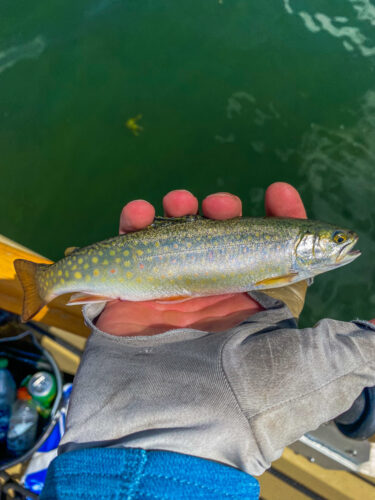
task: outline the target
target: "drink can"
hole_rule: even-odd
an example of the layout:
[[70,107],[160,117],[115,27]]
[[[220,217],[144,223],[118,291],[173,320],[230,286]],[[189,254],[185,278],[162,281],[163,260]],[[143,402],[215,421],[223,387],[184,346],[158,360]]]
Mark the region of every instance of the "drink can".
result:
[[34,400],[38,402],[44,407],[48,407],[56,396],[56,381],[54,376],[48,372],[44,371],[41,371],[36,373],[31,377],[27,383],[27,389],[29,393]]

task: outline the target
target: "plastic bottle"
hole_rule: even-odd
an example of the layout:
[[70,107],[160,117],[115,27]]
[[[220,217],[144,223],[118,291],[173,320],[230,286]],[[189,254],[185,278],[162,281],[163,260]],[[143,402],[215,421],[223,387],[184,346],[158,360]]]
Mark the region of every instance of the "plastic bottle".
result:
[[16,384],[13,377],[7,368],[8,364],[8,360],[5,358],[0,358],[0,447],[4,446],[5,444],[8,429],[11,416],[11,412],[12,406],[14,402],[16,394]]
[[35,405],[24,386],[17,391],[17,397],[18,399],[14,405],[7,435],[7,447],[9,452],[14,455],[20,455],[29,450],[35,444],[38,419],[38,414]]

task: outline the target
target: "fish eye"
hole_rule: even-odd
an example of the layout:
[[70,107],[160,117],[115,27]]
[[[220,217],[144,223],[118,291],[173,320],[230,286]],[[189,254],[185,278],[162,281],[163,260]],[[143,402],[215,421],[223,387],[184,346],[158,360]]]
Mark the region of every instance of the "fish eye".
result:
[[338,244],[344,243],[347,239],[347,235],[343,232],[341,231],[337,231],[333,233],[332,238],[333,241]]

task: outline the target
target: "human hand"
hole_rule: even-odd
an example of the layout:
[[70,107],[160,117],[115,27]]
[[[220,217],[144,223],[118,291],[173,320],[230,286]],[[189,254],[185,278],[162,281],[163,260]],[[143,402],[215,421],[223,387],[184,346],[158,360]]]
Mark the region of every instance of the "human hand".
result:
[[[229,294],[223,296],[192,299],[182,303],[128,302],[114,301],[108,304],[95,325],[101,330],[115,335],[104,334],[95,328],[87,342],[75,381],[67,418],[67,429],[60,444],[60,454],[82,448],[111,447],[167,451],[199,457],[229,465],[252,475],[262,474],[272,461],[280,457],[283,448],[311,430],[343,413],[364,387],[374,385],[373,361],[375,345],[371,336],[357,324],[323,319],[313,328],[298,330],[291,318],[291,309],[259,295],[267,309],[237,329],[214,335],[198,329],[211,331],[225,329],[261,309],[247,294]],[[306,217],[302,202],[296,190],[286,183],[275,183],[268,188],[266,194],[266,214],[275,216]],[[139,230],[150,224],[154,217],[154,208],[145,201],[135,201],[124,207],[120,222],[120,232]],[[202,210],[206,217],[224,218],[241,215],[241,201],[232,195],[214,194],[204,200]],[[191,193],[184,191],[173,191],[164,198],[164,209],[167,216],[179,216],[197,212],[198,203]],[[161,336],[151,334],[191,325],[198,330],[181,333],[177,330]],[[83,313],[90,324],[97,313],[89,305]],[[300,282],[283,289],[293,294]],[[127,338],[133,335],[150,335],[146,337]]]
[[[122,336],[151,335],[178,328],[192,328],[214,332],[226,330],[240,323],[263,308],[246,293],[234,293],[222,295],[194,298],[183,302],[167,304],[156,301],[135,302],[115,300],[108,303],[96,322],[97,328],[110,334]],[[268,187],[265,196],[266,215],[301,218],[306,218],[306,211],[297,190],[287,183],[277,182]],[[202,203],[202,212],[205,217],[221,220],[242,216],[242,202],[237,196],[227,193],[216,193],[205,198]],[[136,200],[129,203],[123,208],[120,219],[120,234],[140,230],[152,223],[155,216],[155,208],[145,200]],[[163,200],[164,214],[169,217],[179,217],[198,213],[198,201],[190,192],[183,190],[176,190],[168,193]]]

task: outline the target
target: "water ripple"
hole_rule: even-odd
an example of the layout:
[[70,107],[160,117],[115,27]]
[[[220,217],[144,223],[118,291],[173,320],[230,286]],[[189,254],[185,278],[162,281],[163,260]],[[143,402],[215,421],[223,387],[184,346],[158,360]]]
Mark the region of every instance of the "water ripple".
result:
[[[311,217],[336,223],[356,230],[360,235],[359,247],[362,251],[362,256],[357,262],[336,275],[330,273],[319,282],[319,287],[311,291],[309,306],[311,315],[318,311],[325,315],[332,308],[338,317],[347,318],[349,313],[367,318],[374,317],[369,297],[372,291],[375,278],[375,262],[373,258],[375,251],[375,215],[373,202],[375,194],[375,90],[368,90],[363,97],[359,111],[360,116],[356,123],[349,128],[342,126],[333,129],[313,124],[310,131],[305,134],[299,152],[302,163],[300,173],[305,180],[299,187],[303,198],[306,202]],[[353,291],[345,296],[346,291]]]
[[29,42],[19,45],[13,46],[7,49],[0,52],[0,74],[14,65],[21,60],[26,59],[31,59],[38,58],[44,50],[46,46],[46,42],[42,36],[38,36]]
[[[325,32],[342,41],[342,46],[348,51],[352,51],[356,49],[365,57],[370,57],[375,56],[375,46],[369,46],[371,40],[363,33],[362,26],[352,26],[348,24],[349,20],[346,16],[338,15],[331,17],[324,13],[320,12],[310,13],[306,11],[298,11],[294,9],[291,0],[283,0],[285,11],[290,15],[296,15],[301,19],[308,30],[313,33]],[[370,0],[348,0],[357,14],[357,20],[361,23],[367,22],[372,26],[375,26],[375,7]]]
[[371,4],[371,0],[349,0],[351,4],[352,3],[354,10],[356,10],[358,14],[358,19],[362,21],[369,21],[371,25],[375,25],[375,6]]

